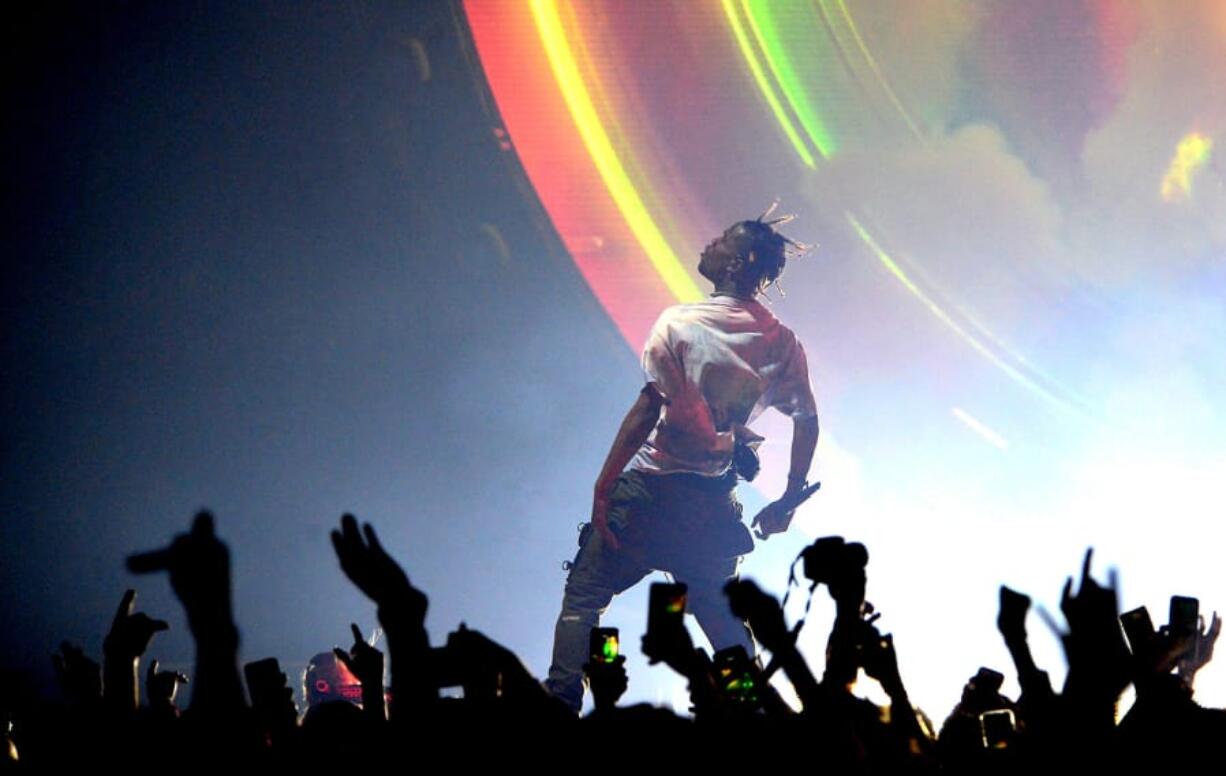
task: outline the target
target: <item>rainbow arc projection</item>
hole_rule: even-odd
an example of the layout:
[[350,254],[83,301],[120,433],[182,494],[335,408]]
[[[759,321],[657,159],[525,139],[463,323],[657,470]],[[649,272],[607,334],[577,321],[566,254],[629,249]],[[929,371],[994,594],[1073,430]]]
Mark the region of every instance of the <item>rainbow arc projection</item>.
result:
[[[1226,3],[1187,3],[1174,12],[1117,0],[1035,0],[1025,3],[928,2],[874,3],[843,0],[660,0],[650,3],[465,0],[462,7],[478,62],[513,155],[575,266],[628,345],[637,352],[662,307],[700,298],[707,286],[696,273],[697,251],[731,222],[759,214],[774,198],[800,217],[786,231],[821,251],[788,267],[781,316],[808,346],[824,412],[836,419],[818,451],[824,494],[811,530],[855,534],[874,546],[927,546],[937,523],[960,561],[939,569],[895,555],[893,572],[961,596],[970,574],[989,589],[1005,580],[1035,590],[1070,571],[1056,560],[1070,545],[1074,564],[1088,542],[1115,542],[1105,552],[1128,560],[1129,593],[1157,606],[1167,573],[1187,581],[1187,591],[1218,584],[1209,550],[1148,530],[1154,516],[1178,512],[1199,536],[1219,530],[1204,506],[1220,501],[1205,484],[1225,473],[1226,317],[1226,173],[1212,151],[1226,138],[1226,85],[1209,75],[1226,71]],[[936,644],[929,648],[932,684],[915,695],[940,698],[968,666],[946,665]],[[890,609],[900,630],[925,638],[924,600]],[[763,472],[786,471],[786,435],[767,428]],[[771,546],[754,551],[746,563],[788,564]],[[1139,572],[1163,549],[1179,561]],[[999,649],[990,628],[981,650]],[[1212,692],[1226,698],[1226,680],[1218,678]],[[996,614],[984,609],[974,621],[990,623]],[[766,450],[780,436],[783,452]]]
[[[648,21],[626,23],[624,7],[606,3],[561,4],[553,0],[533,0],[526,4],[469,1],[464,6],[475,47],[503,121],[524,170],[580,272],[632,348],[639,347],[660,308],[702,296],[689,256],[730,218],[715,216],[719,197],[706,196],[694,168],[693,141],[710,140],[713,152],[706,165],[719,167],[718,149],[736,145],[732,136],[745,127],[743,111],[755,90],[767,109],[756,122],[773,119],[774,135],[784,137],[802,170],[814,172],[845,148],[924,143],[924,132],[873,55],[846,2],[766,2],[762,0],[720,0],[719,5],[659,4]],[[1082,402],[1042,372],[979,319],[957,308],[945,309],[865,225],[870,219],[847,202],[845,228],[862,243],[862,249],[955,336],[1009,378],[1053,408],[1080,411]],[[686,92],[709,104],[710,94],[739,108],[726,129],[697,125],[696,116],[662,113],[676,104],[661,103],[649,114],[662,76],[673,93]],[[679,60],[681,53],[662,57],[657,65],[635,64],[619,46],[626,40],[657,52],[700,52],[692,59]],[[689,159],[672,158],[689,145]]]

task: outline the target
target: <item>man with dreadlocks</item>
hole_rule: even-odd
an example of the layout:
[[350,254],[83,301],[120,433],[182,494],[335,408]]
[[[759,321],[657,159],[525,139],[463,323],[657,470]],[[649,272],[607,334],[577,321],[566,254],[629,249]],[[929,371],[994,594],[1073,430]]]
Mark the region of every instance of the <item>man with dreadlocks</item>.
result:
[[794,334],[756,299],[779,278],[789,255],[804,249],[773,228],[790,217],[766,221],[773,207],[763,217],[734,224],[704,249],[697,269],[715,288],[707,301],[670,307],[662,313],[650,334],[641,359],[647,383],[622,423],[595,486],[591,523],[581,535],[579,552],[570,566],[546,688],[576,711],[581,708],[589,632],[613,597],[636,584],[653,570],[662,570],[688,586],[688,606],[715,649],[741,644],[753,655],[753,643],[745,624],[732,615],[721,589],[735,574],[740,557],[754,548],[734,491],[738,478],[751,479],[757,472],[756,445],[763,440],[745,426],[769,406],[793,418],[790,473],[785,494],[758,513],[752,523],[760,539],[787,530],[797,505],[807,496],[806,479],[818,438],[818,422],[804,350]]

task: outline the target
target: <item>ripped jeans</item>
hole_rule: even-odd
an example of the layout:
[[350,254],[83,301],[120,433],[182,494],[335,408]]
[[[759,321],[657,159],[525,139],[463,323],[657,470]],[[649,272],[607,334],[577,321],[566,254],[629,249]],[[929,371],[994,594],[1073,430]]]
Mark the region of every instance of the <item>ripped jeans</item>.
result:
[[736,473],[714,478],[693,474],[655,474],[629,470],[620,475],[610,496],[609,525],[622,544],[619,550],[611,550],[597,530],[587,530],[569,573],[555,632],[552,662],[545,687],[578,713],[583,701],[583,664],[587,661],[590,629],[599,625],[600,617],[615,596],[629,589],[654,570],[664,571],[688,586],[688,608],[716,650],[740,644],[753,656],[753,641],[746,625],[732,614],[722,590],[725,583],[735,577],[740,557],[753,549],[752,537],[741,520],[741,506],[735,497]]

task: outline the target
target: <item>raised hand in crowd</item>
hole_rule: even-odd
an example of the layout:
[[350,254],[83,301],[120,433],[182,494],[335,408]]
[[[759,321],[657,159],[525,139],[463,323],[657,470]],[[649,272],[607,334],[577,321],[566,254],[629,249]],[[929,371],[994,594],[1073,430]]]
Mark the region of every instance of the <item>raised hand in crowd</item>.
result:
[[1118,621],[1119,616],[1117,583],[1113,572],[1108,586],[1099,585],[1090,574],[1093,551],[1090,547],[1084,557],[1080,586],[1074,596],[1072,576],[1066,580],[1060,603],[1070,630],[1063,637],[1069,668],[1064,694],[1080,712],[1092,715],[1087,724],[1109,728],[1114,725],[1114,706],[1132,678],[1131,656]]
[[429,601],[424,593],[412,586],[407,575],[399,565],[383,548],[372,525],[368,523],[363,525],[360,533],[353,514],[342,515],[340,530],[332,530],[331,539],[342,570],[354,585],[376,604],[380,619],[389,636],[401,626],[423,629]]
[[152,659],[147,667],[145,679],[146,694],[151,712],[157,717],[179,717],[179,708],[174,704],[180,684],[189,684],[189,678],[181,672],[159,670],[159,663],[158,659]]
[[62,693],[66,701],[73,706],[89,707],[95,705],[101,700],[103,690],[101,666],[86,655],[82,649],[64,640],[61,644],[59,652],[53,652],[51,658]]
[[891,699],[894,705],[910,710],[908,696],[900,673],[892,633],[881,634],[870,624],[866,623],[866,628],[861,647],[861,665],[866,675],[876,680]]
[[464,688],[464,700],[471,705],[486,706],[496,703],[531,713],[536,712],[562,710],[513,652],[480,632],[461,624],[457,630],[449,634],[445,649],[460,673],[459,678]]
[[237,661],[239,635],[232,613],[229,550],[215,535],[213,517],[208,511],[202,511],[196,515],[189,533],[179,535],[164,549],[130,555],[127,564],[132,573],[143,574],[164,571],[168,572],[172,588],[184,607],[197,650],[196,682],[191,709],[212,716],[223,716],[246,706]]
[[582,666],[593,697],[595,712],[600,713],[609,711],[615,707],[628,688],[628,676],[625,666],[625,656],[619,654],[610,661],[598,660],[590,660]]
[[298,718],[298,712],[287,675],[282,670],[279,662],[274,656],[246,663],[243,668],[255,723],[258,727],[260,741],[264,750],[280,751],[296,742]]
[[1212,660],[1216,642],[1221,632],[1222,626],[1222,620],[1215,611],[1207,630],[1202,616],[1199,621],[1199,626],[1192,638],[1192,643],[1182,655],[1177,664],[1178,674],[1185,684],[1191,689],[1194,685],[1196,674]]
[[1031,605],[1031,599],[1026,595],[1002,585],[999,591],[999,610],[997,625],[1013,660],[1022,692],[1019,702],[1024,707],[1043,706],[1050,703],[1054,696],[1050,680],[1046,672],[1039,669],[1035,663],[1029,645],[1025,621]]
[[142,612],[133,612],[136,590],[128,589],[122,597],[103,645],[104,663],[104,697],[111,710],[132,713],[139,707],[139,688],[138,679],[139,661],[147,649],[153,636],[169,627],[165,621],[152,618]]
[[397,709],[406,707],[415,711],[423,711],[422,705],[435,701],[438,696],[435,678],[420,668],[429,664],[429,642],[424,623],[428,607],[427,596],[411,584],[407,575],[396,561],[383,548],[373,527],[367,522],[360,532],[354,515],[344,514],[339,529],[331,531],[331,540],[342,570],[350,581],[376,605],[379,622],[387,635],[391,664],[393,704],[389,716],[396,720]]
[[736,579],[728,582],[724,587],[732,613],[748,623],[756,638],[773,656],[796,691],[804,708],[811,709],[821,702],[819,698],[820,686],[796,646],[794,635],[787,627],[782,608],[776,599],[763,591],[752,580]]
[[362,706],[368,717],[377,720],[386,720],[386,703],[383,684],[384,666],[384,654],[365,640],[358,625],[352,622],[351,629],[354,640],[352,647],[347,651],[340,648],[334,648],[334,654],[345,667],[358,678],[362,688]]
[[687,680],[691,703],[691,710],[699,719],[722,716],[722,700],[712,676],[710,658],[706,653],[695,648],[690,634],[681,618],[668,618],[653,621],[649,615],[649,626],[641,640],[641,651],[651,664],[664,663]]

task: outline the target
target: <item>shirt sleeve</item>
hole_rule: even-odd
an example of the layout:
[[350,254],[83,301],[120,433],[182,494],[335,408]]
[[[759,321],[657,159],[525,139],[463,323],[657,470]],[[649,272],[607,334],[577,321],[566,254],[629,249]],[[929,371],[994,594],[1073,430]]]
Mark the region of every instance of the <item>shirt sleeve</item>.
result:
[[681,353],[673,335],[671,307],[664,311],[654,325],[647,339],[642,356],[642,367],[646,382],[655,383],[662,394],[667,398],[679,395],[684,385],[684,370]]
[[817,415],[816,401],[812,390],[805,351],[799,340],[793,336],[791,349],[777,383],[772,387],[770,405],[789,417],[796,418],[813,417]]

